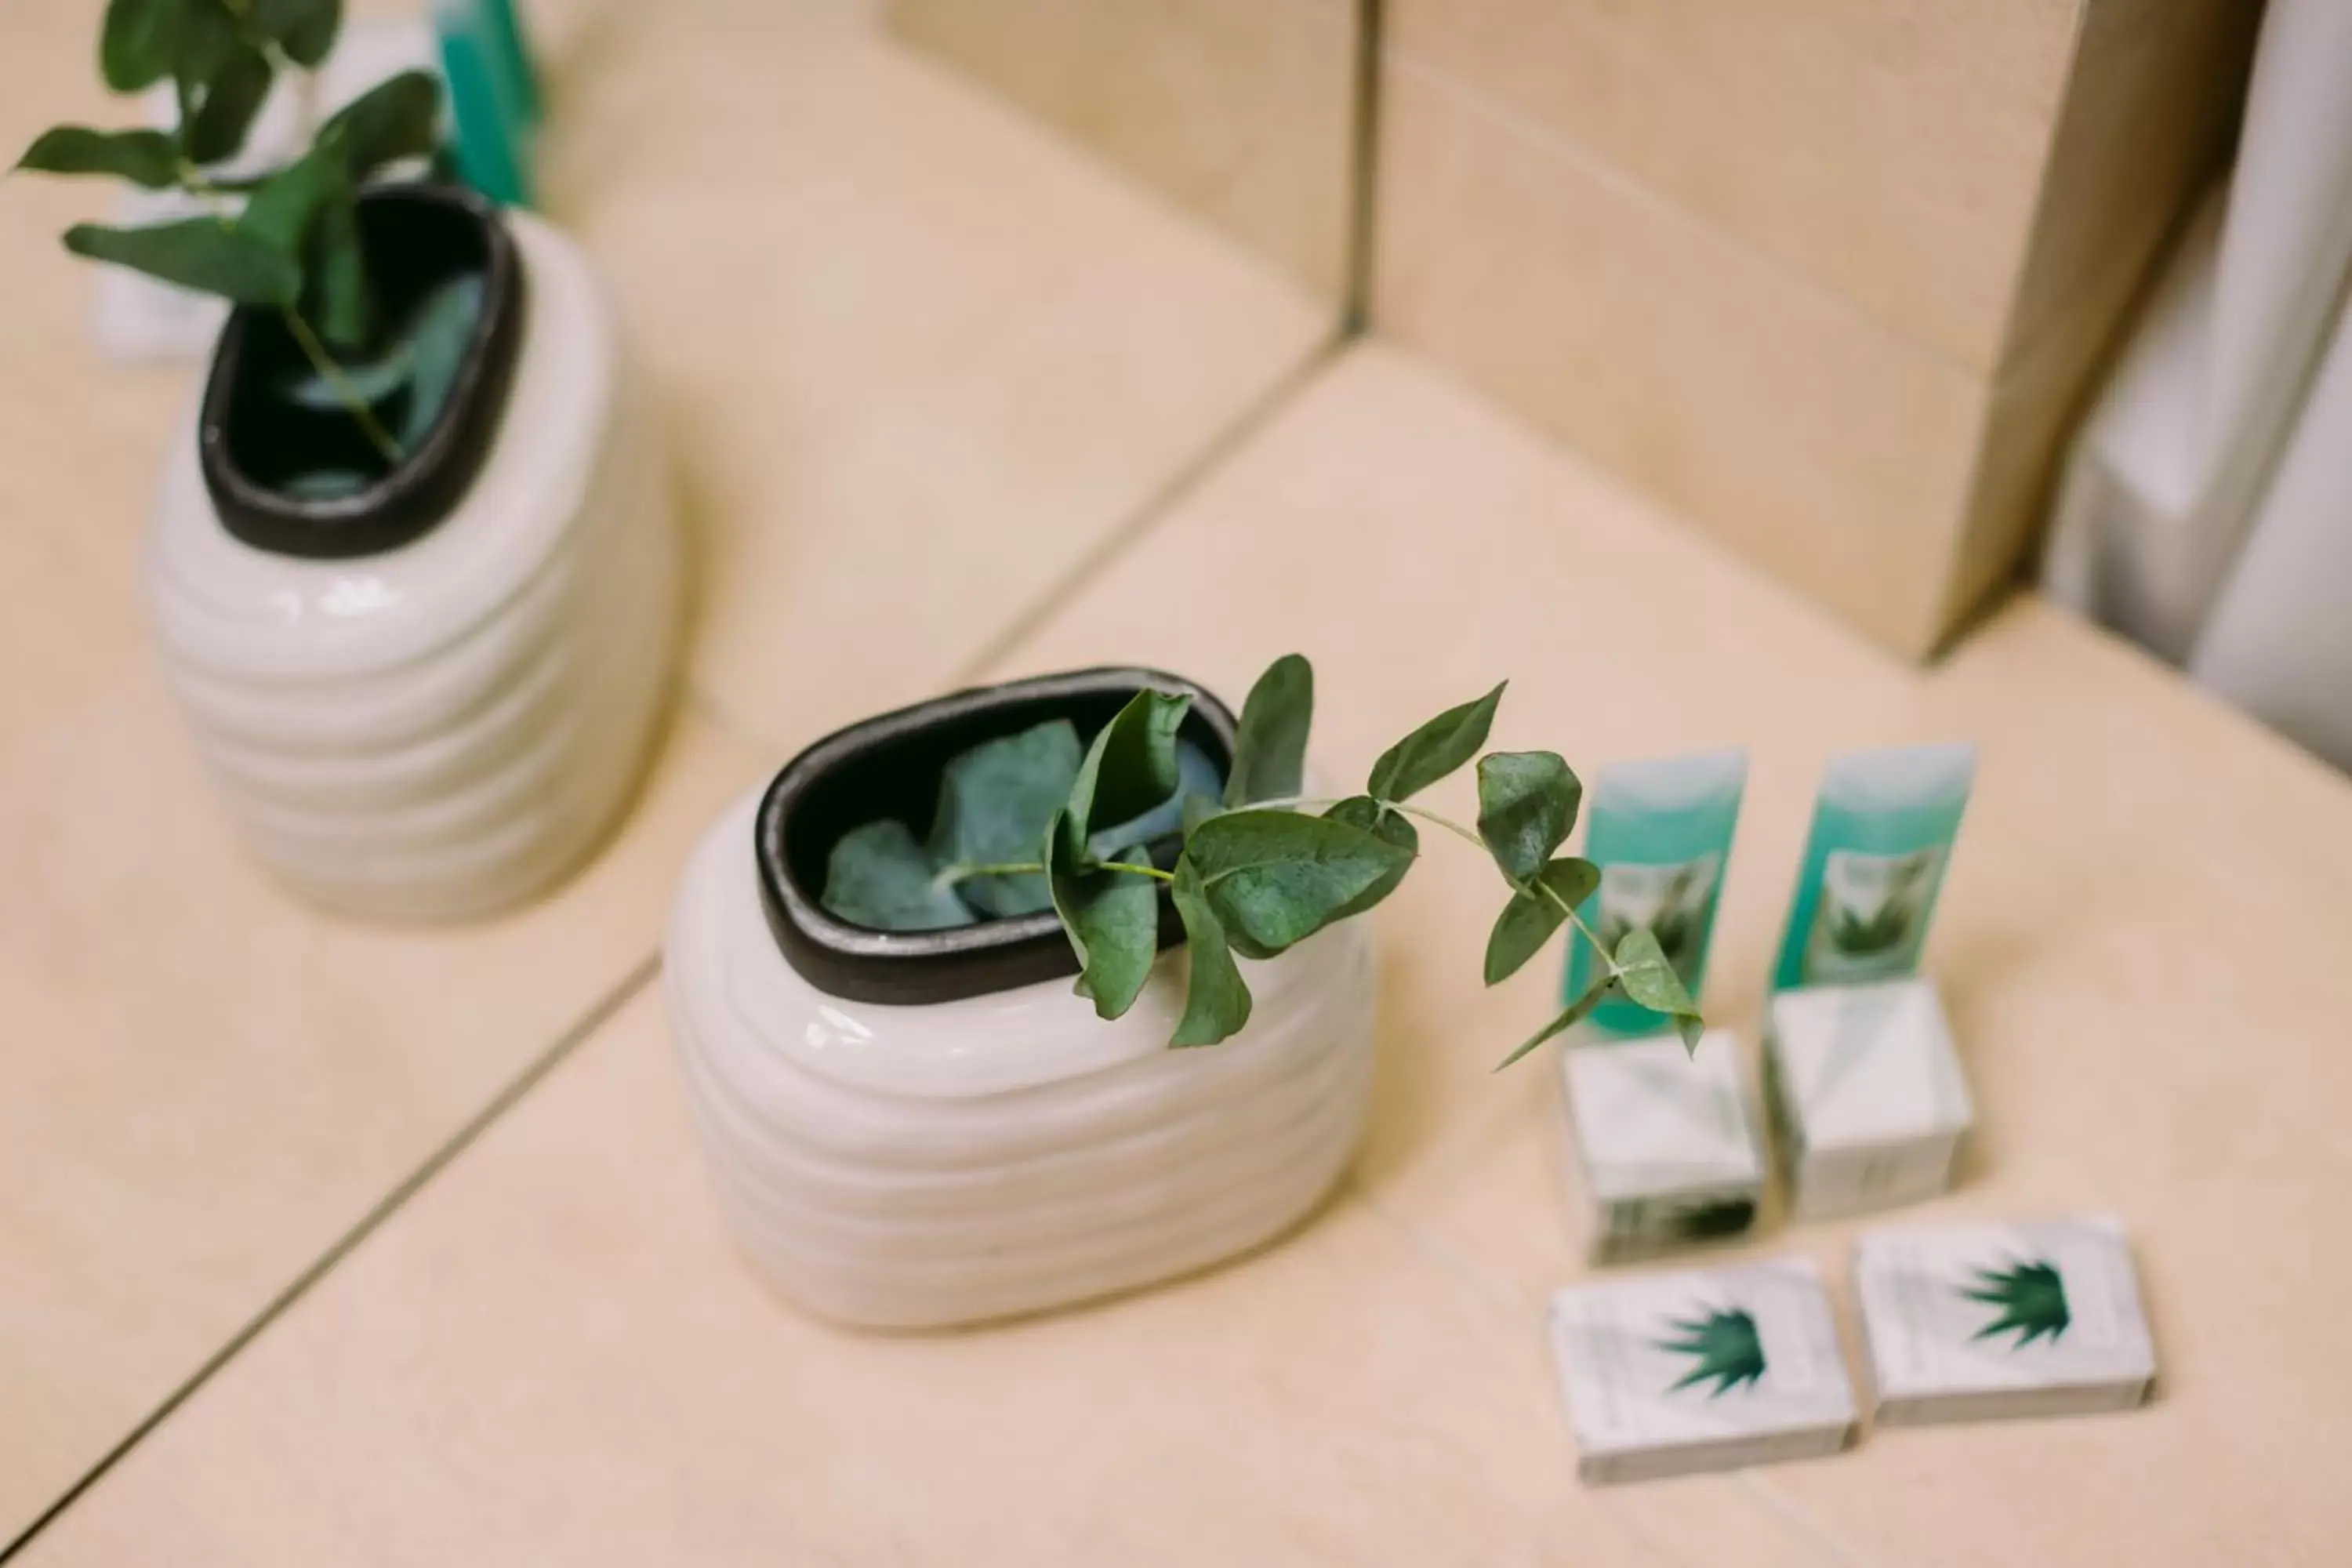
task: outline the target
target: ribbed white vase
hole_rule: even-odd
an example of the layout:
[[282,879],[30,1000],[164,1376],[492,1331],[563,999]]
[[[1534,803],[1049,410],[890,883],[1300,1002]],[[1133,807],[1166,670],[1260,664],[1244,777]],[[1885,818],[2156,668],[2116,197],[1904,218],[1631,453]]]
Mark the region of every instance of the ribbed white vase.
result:
[[627,804],[658,730],[674,660],[681,572],[672,496],[654,421],[623,356],[612,313],[578,248],[529,215],[507,213],[528,291],[520,349],[498,434],[467,496],[426,534],[397,549],[350,560],[304,560],[247,546],[221,526],[200,473],[193,414],[171,445],[152,538],[147,578],[164,666],[232,812],[255,852],[283,880],[317,905],[368,918],[432,920],[474,917],[521,901],[557,880],[589,854]]
[[1142,996],[1123,1018],[1105,1023],[1065,978],[919,1006],[843,1000],[817,990],[785,961],[762,913],[753,850],[757,791],[720,818],[692,858],[674,909],[664,984],[690,1102],[722,1206],[748,1255],[782,1292],[821,1316],[866,1328],[932,1328],[1026,1313],[1135,1289],[1223,1260],[1278,1236],[1311,1210],[1341,1173],[1363,1131],[1371,1063],[1372,963],[1361,921],[1337,925],[1273,961],[1244,964],[1256,1004],[1248,1027],[1220,1046],[1177,1050],[1166,1046],[1181,1009],[1186,958],[1181,947],[1164,952]]

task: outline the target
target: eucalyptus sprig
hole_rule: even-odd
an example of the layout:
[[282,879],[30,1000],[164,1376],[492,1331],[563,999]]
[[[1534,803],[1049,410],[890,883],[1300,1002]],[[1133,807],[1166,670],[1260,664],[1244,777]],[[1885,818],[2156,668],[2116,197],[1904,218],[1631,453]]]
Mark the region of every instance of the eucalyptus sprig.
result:
[[[63,237],[68,250],[240,304],[276,308],[311,367],[388,463],[398,463],[404,451],[340,362],[374,348],[381,330],[356,215],[361,184],[393,163],[432,153],[438,142],[440,84],[429,72],[411,70],[386,79],[324,121],[309,150],[279,167],[238,179],[217,175],[218,165],[238,155],[279,73],[316,68],[330,53],[341,26],[342,0],[109,0],[100,42],[100,77],[115,93],[136,93],[168,79],[178,109],[172,131],[55,126],[37,138],[16,168],[55,174],[113,176],[151,191],[179,189],[207,209],[206,215],[140,227],[77,224]],[[227,197],[245,195],[242,211],[228,211]]]
[[[1363,793],[1328,801],[1302,796],[1304,757],[1313,710],[1313,673],[1307,659],[1294,653],[1275,661],[1253,686],[1242,710],[1221,800],[1183,799],[1181,847],[1169,869],[1153,863],[1142,821],[1178,800],[1182,782],[1178,738],[1191,700],[1150,689],[1140,691],[1097,733],[1070,771],[1075,741],[1064,721],[989,744],[951,765],[929,850],[898,822],[872,824],[844,837],[832,857],[824,901],[839,914],[869,921],[898,917],[907,930],[973,919],[954,903],[953,888],[983,880],[1000,898],[1022,878],[1040,875],[1081,967],[1077,987],[1104,1019],[1123,1016],[1140,993],[1158,950],[1159,887],[1167,887],[1192,952],[1188,996],[1171,1046],[1206,1046],[1227,1039],[1248,1023],[1253,1000],[1236,958],[1269,959],[1333,923],[1366,912],[1395,889],[1420,855],[1419,823],[1441,827],[1487,852],[1509,889],[1485,951],[1485,981],[1491,986],[1517,972],[1566,923],[1596,949],[1599,972],[1591,986],[1497,1065],[1506,1067],[1578,1022],[1613,991],[1666,1016],[1694,1048],[1702,1026],[1691,997],[1651,930],[1633,928],[1610,952],[1578,910],[1601,879],[1591,861],[1556,854],[1574,826],[1582,791],[1574,773],[1558,753],[1495,752],[1480,757],[1505,687],[1441,713],[1394,744],[1373,764]],[[1011,817],[982,822],[966,784],[985,774],[1000,800],[1066,780],[1034,860],[958,860],[957,846],[1003,843]],[[1474,828],[1412,803],[1412,797],[1475,758],[1480,806]]]

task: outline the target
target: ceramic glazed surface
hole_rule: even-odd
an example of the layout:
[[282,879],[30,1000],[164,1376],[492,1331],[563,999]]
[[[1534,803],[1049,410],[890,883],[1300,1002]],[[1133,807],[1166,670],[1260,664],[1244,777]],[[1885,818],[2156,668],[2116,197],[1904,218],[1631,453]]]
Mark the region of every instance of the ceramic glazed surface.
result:
[[184,426],[171,445],[149,560],[149,587],[167,670],[248,842],[278,875],[318,904],[368,917],[456,919],[514,904],[560,878],[591,849],[630,796],[661,711],[675,639],[680,563],[672,505],[656,431],[622,364],[612,316],[578,250],[541,223],[509,214],[530,289],[524,343],[499,437],[467,498],[426,536],[397,550],[351,561],[304,561],[249,548],[221,528],[205,496],[192,432]]
[[1249,1027],[1222,1047],[1177,1051],[1165,1047],[1181,1008],[1185,952],[1164,952],[1141,998],[1124,1018],[1104,1023],[1064,978],[930,1006],[844,1002],[816,991],[783,961],[761,913],[751,851],[755,791],[717,823],[690,864],[673,919],[664,976],[677,1051],[720,1201],[751,1258],[785,1294],[826,1317],[869,1327],[934,1327],[1027,1312],[1129,1289],[1213,1263],[1275,1237],[1306,1213],[1336,1180],[1361,1133],[1370,1068],[1371,959],[1360,921],[1336,926],[1276,960],[1246,966],[1257,1004]]

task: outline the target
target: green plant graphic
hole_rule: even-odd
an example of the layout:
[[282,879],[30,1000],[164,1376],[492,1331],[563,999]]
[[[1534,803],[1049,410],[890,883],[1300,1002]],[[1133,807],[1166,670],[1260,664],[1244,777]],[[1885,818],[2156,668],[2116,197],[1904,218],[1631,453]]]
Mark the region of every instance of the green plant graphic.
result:
[[[1676,871],[1668,882],[1649,925],[1669,963],[1686,981],[1696,958],[1696,941],[1712,913],[1715,889],[1711,866],[1693,865]],[[1621,910],[1610,909],[1605,889],[1601,930],[1602,944],[1610,950],[1635,927],[1635,922]]]
[[1932,864],[1929,858],[1922,857],[1899,867],[1889,879],[1881,904],[1874,912],[1864,916],[1841,902],[1832,904],[1829,934],[1832,942],[1841,952],[1854,956],[1874,956],[1895,950],[1910,937],[1918,911],[1917,900]]
[[1753,1317],[1742,1309],[1720,1309],[1701,1317],[1671,1321],[1681,1337],[1654,1342],[1657,1348],[1695,1358],[1695,1365],[1668,1388],[1672,1392],[1712,1380],[1711,1399],[1743,1383],[1753,1386],[1766,1372],[1765,1357]]
[[2007,1269],[1978,1269],[1976,1288],[1961,1291],[1967,1299],[2000,1309],[1998,1316],[1971,1337],[1983,1340],[2013,1331],[2018,1336],[2011,1348],[2021,1348],[2045,1335],[2054,1342],[2070,1327],[2070,1315],[2063,1282],[2055,1266],[2045,1260],[2013,1262]]
[[1862,917],[1841,906],[1832,915],[1831,940],[1839,952],[1856,956],[1874,955],[1896,948],[1908,935],[1911,923],[1911,910],[1904,905],[1891,900],[1869,917]]

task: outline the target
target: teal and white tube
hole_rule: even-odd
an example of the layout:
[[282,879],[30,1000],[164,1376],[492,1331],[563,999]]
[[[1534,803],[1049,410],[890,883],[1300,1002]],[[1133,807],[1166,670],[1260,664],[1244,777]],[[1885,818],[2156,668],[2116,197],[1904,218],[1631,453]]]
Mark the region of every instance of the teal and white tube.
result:
[[[1744,789],[1747,763],[1743,751],[1725,750],[1612,766],[1599,774],[1587,800],[1585,856],[1601,868],[1601,883],[1580,912],[1611,948],[1635,926],[1649,926],[1686,987],[1696,997],[1703,982],[1722,881]],[[1591,1015],[1591,1031],[1618,1038],[1657,1034],[1672,1027],[1664,1016],[1614,994]],[[1579,997],[1591,982],[1596,966],[1590,945],[1580,939],[1570,942],[1564,999]]]
[[1775,988],[1858,983],[1904,976],[1916,971],[1972,781],[1974,752],[1968,744],[1944,744],[1854,752],[1832,759],[1824,775],[1775,976]]

